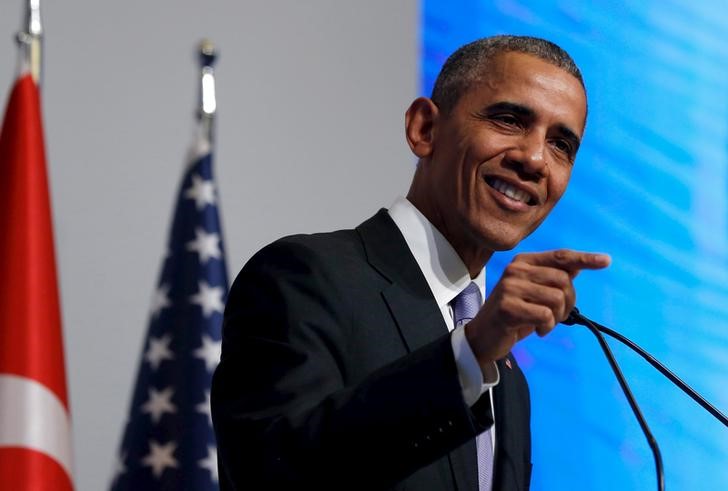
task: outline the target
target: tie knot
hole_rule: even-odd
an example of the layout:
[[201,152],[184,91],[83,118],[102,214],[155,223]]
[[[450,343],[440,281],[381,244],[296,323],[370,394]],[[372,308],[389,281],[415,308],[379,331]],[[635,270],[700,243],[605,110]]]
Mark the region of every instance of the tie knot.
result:
[[452,303],[454,324],[456,328],[472,320],[480,309],[482,302],[480,290],[475,282],[471,282],[463,291],[459,293]]

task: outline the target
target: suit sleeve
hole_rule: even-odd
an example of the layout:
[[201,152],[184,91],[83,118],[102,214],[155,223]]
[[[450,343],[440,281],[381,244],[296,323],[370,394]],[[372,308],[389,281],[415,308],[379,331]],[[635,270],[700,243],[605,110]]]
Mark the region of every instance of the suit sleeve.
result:
[[467,441],[492,423],[489,407],[476,418],[463,400],[449,337],[445,336],[378,369],[353,385],[346,382],[349,350],[347,331],[354,328],[350,305],[357,300],[343,291],[335,268],[330,268],[318,252],[296,242],[278,242],[262,250],[245,266],[231,288],[224,319],[222,359],[213,379],[212,410],[218,446],[222,489],[282,489],[286,486],[301,486],[305,489],[380,489],[388,487]]

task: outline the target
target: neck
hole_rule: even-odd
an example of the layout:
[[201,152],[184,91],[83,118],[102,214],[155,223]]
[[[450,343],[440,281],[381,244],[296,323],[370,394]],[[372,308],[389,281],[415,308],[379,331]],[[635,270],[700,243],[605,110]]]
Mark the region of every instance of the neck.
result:
[[492,255],[494,251],[478,245],[471,237],[463,236],[462,231],[462,227],[449,227],[446,221],[436,207],[430,206],[427,200],[420,199],[421,194],[414,192],[410,189],[407,198],[430,222],[445,238],[450,244],[463,262],[467,269],[472,280],[477,277]]
[[471,259],[466,258],[463,254],[456,249],[456,250],[466,266],[469,272],[471,279],[476,278],[480,273],[487,263],[492,255],[492,252],[482,253]]

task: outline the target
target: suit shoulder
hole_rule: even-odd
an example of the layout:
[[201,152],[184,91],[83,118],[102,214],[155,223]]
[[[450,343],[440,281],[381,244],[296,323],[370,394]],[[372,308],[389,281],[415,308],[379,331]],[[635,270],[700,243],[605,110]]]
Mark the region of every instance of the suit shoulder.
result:
[[319,233],[290,235],[277,240],[268,246],[296,252],[302,252],[314,255],[343,255],[355,253],[362,249],[360,240],[355,230],[351,229],[345,229],[336,231]]
[[[341,286],[350,284],[379,274],[371,261],[370,251],[366,243],[376,237],[379,240],[387,240],[397,228],[382,208],[379,212],[354,229],[348,229],[319,233],[290,235],[279,239],[265,246],[250,258],[239,273],[237,277],[257,278],[273,276],[283,278],[316,276],[321,280],[335,283]],[[367,230],[371,225],[375,225],[374,230]]]
[[351,229],[330,232],[307,234],[299,234],[283,237],[263,247],[249,260],[247,264],[255,264],[262,261],[266,262],[289,259],[323,263],[333,262],[351,256],[361,257],[362,246],[359,238],[355,231]]
[[250,258],[239,273],[238,277],[253,277],[268,276],[287,277],[301,275],[313,275],[335,281],[363,264],[365,260],[364,248],[356,231],[351,228],[332,232],[290,235],[279,239],[263,247]]

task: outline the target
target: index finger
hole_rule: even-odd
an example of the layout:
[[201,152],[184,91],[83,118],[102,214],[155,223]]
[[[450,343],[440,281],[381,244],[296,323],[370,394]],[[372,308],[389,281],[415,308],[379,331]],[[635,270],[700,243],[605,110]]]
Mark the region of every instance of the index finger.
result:
[[592,270],[606,268],[611,262],[611,256],[601,253],[595,253],[565,249],[554,250],[539,253],[521,254],[517,259],[533,265],[557,268],[567,272],[573,279],[582,269],[590,269]]

